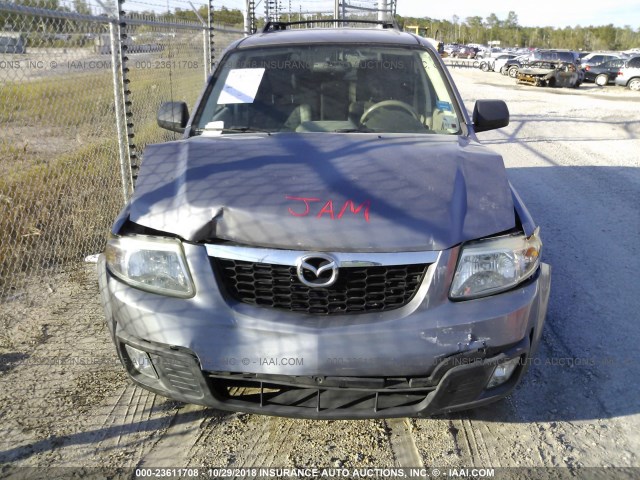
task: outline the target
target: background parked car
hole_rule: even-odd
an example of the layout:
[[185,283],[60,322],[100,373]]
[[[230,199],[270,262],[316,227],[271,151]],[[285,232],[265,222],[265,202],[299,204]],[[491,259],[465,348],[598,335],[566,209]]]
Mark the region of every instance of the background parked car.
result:
[[587,65],[584,70],[584,82],[594,82],[599,86],[603,86],[614,82],[620,68],[624,66],[625,60],[620,58],[616,58],[595,66]]
[[584,71],[582,70],[578,52],[570,50],[555,49],[535,50],[526,59],[520,62],[521,66],[514,70],[509,66],[508,74],[513,78],[517,78],[518,73],[522,68],[530,65],[536,61],[545,61],[560,62],[574,65],[576,67],[577,75],[577,83],[572,87],[578,87],[584,80]]
[[517,75],[517,84],[523,84],[532,85],[540,87],[544,86],[553,87],[566,87],[577,88],[581,82],[578,72],[582,73],[580,69],[573,63],[569,62],[539,60],[531,63],[530,65],[520,68]]
[[593,66],[600,65],[611,60],[623,58],[623,54],[613,53],[599,53],[595,52],[587,55],[580,59],[582,68],[584,69],[588,66]]
[[530,61],[530,55],[521,55],[514,58],[507,60],[504,64],[499,71],[504,75],[508,75],[512,78],[517,78],[518,69],[523,66],[528,65]]
[[493,71],[500,72],[503,67],[508,60],[516,58],[516,54],[503,54],[498,56],[495,60],[488,60],[484,61],[481,65],[481,69],[484,71]]
[[581,65],[579,53],[575,51],[570,50],[556,49],[546,49],[544,50],[539,50],[532,52],[531,56],[531,60],[543,60],[556,61],[567,62],[575,64],[579,67]]
[[15,32],[0,32],[0,53],[26,54],[26,42],[24,38],[21,33]]
[[466,46],[461,46],[457,51],[453,53],[453,56],[459,58],[466,58],[471,59],[475,58],[476,54],[476,50],[474,48]]
[[459,45],[455,44],[445,44],[444,48],[444,52],[449,56],[454,56],[454,55],[459,49]]
[[[122,42],[127,48],[127,53],[144,53],[159,52],[164,50],[165,45],[157,40],[128,37]],[[105,34],[95,36],[93,40],[94,42],[93,48],[95,53],[104,54],[111,54],[111,47],[109,35]]]
[[500,55],[504,53],[502,49],[495,47],[490,48],[492,49],[488,49],[484,51],[478,52],[476,58],[480,59],[485,58],[495,58]]
[[640,91],[640,57],[635,57],[627,61],[625,65],[621,67],[615,79],[615,84],[628,87],[632,90],[636,91]]

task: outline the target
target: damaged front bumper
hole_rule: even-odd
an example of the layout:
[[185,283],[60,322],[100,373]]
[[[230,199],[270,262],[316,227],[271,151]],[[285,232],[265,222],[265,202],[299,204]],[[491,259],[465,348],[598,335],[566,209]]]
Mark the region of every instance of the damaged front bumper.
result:
[[[458,252],[454,249],[440,252],[414,297],[403,307],[380,313],[318,316],[287,312],[230,302],[219,288],[205,249],[197,245],[184,245],[196,286],[197,295],[190,299],[169,298],[134,289],[112,277],[102,260],[98,263],[102,298],[111,332],[120,357],[133,380],[148,389],[177,400],[228,410],[294,417],[323,419],[380,418],[430,415],[478,406],[504,397],[515,387],[539,341],[546,313],[550,283],[550,267],[543,263],[533,278],[510,291],[477,300],[451,302],[447,295]],[[518,365],[505,383],[492,388],[486,388],[497,365],[512,359],[519,359]],[[147,353],[154,368],[155,377],[141,374],[130,357],[126,345]]]
[[[196,355],[187,350],[155,345],[123,335],[117,339],[122,361],[133,380],[145,388],[176,400],[227,410],[279,416],[318,419],[343,419],[427,416],[475,407],[498,400],[512,391],[526,370],[531,346],[529,337],[499,353],[482,351],[469,352],[451,356],[439,363],[430,375],[425,377],[361,377],[297,376],[239,373],[224,371],[202,371]],[[126,353],[125,344],[148,352],[158,377],[154,379],[139,373]],[[486,388],[496,366],[513,359],[519,359],[518,365],[507,382],[491,389]]]

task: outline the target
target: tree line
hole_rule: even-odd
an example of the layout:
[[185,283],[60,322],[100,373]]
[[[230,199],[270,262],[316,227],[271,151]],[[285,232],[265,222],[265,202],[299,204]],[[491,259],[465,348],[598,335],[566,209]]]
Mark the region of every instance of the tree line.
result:
[[454,15],[450,21],[426,17],[422,18],[395,16],[400,26],[417,26],[429,36],[447,43],[457,43],[466,44],[470,43],[487,44],[491,41],[499,41],[501,46],[541,48],[563,48],[575,50],[625,50],[633,48],[640,48],[640,28],[633,28],[630,24],[619,28],[612,24],[597,26],[569,26],[558,28],[549,26],[541,27],[526,27],[519,25],[517,14],[511,10],[505,19],[500,19],[494,12],[484,18],[477,16],[466,17],[464,20]]

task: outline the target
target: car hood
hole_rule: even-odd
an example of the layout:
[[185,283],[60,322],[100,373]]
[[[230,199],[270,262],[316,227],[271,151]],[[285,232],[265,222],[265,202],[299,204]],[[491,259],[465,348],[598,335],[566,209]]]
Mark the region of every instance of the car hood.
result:
[[441,250],[465,241],[512,229],[515,224],[514,206],[502,158],[479,144],[465,137],[442,135],[400,135],[310,133],[306,134],[242,135],[202,137],[148,146],[129,208],[130,221],[195,242],[222,239],[255,246],[322,251],[396,251]]

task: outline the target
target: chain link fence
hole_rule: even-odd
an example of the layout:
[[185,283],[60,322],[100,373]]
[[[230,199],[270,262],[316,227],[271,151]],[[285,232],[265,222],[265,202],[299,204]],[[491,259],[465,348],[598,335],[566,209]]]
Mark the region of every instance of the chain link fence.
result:
[[[245,7],[255,15],[258,6],[264,7],[264,19],[272,21],[281,21],[286,22],[295,21],[340,19],[347,20],[390,20],[396,15],[397,0],[341,0],[337,1],[333,0],[296,1],[268,0],[260,1],[248,0]],[[247,26],[248,30],[255,31],[257,26],[253,23]],[[349,27],[358,26],[354,22]]]
[[373,20],[392,19],[396,12],[397,0],[340,0],[339,9],[340,7],[340,17],[346,19]]
[[157,127],[154,115],[162,101],[181,100],[193,105],[215,60],[229,43],[242,37],[242,25],[218,25],[215,21],[215,7],[211,2],[197,5],[181,0],[165,3],[70,0],[18,0],[14,3],[0,2],[0,355],[16,351],[32,326],[52,321],[40,309],[54,293],[75,279],[91,282],[89,288],[97,290],[94,275],[84,275],[86,257],[102,251],[112,222],[131,193],[145,144],[173,139],[174,135]]

